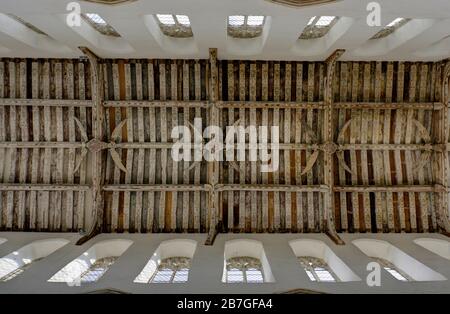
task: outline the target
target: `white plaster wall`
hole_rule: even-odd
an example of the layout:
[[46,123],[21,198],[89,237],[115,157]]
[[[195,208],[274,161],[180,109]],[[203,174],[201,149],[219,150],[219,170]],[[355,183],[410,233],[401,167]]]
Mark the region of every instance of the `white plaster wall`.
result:
[[420,238],[414,240],[415,243],[436,254],[440,256],[449,260],[450,260],[450,242],[438,239],[426,238]]
[[[78,57],[80,53],[77,47],[86,46],[100,56],[106,58],[207,58],[210,46],[218,48],[220,59],[298,60],[311,61],[325,60],[335,49],[342,48],[348,50],[341,59],[356,61],[438,60],[448,57],[448,47],[443,39],[448,33],[450,22],[450,0],[376,0],[382,7],[381,26],[370,26],[365,22],[368,14],[367,4],[374,0],[342,0],[331,4],[297,8],[275,4],[265,0],[142,0],[114,7],[80,1],[82,13],[97,13],[121,34],[122,38],[107,38],[96,33],[83,22],[80,27],[69,27],[65,22],[67,4],[74,0],[0,0],[0,13],[12,13],[23,18],[48,34],[53,40],[39,38],[20,25],[13,27],[11,22],[0,28],[0,57]],[[235,40],[227,37],[227,16],[236,14],[267,15],[268,22],[261,37],[249,40]],[[150,17],[159,13],[187,14],[190,18],[194,37],[189,39],[174,39],[162,35],[157,24]],[[299,36],[312,16],[333,15],[343,17],[324,39],[305,42],[298,41]],[[415,21],[388,39],[369,43],[369,38],[386,25],[399,16],[411,18]]]
[[[431,238],[449,241],[446,237],[436,234],[366,234],[362,236],[355,234],[340,234],[347,245],[337,247],[326,235],[319,234],[219,234],[213,246],[205,246],[206,234],[191,235],[183,234],[121,234],[119,238],[132,240],[133,244],[97,283],[71,287],[64,283],[51,283],[46,281],[55,273],[96,243],[105,240],[118,238],[118,234],[102,234],[81,246],[73,245],[80,236],[75,234],[16,233],[0,232],[0,238],[5,238],[9,240],[0,246],[0,256],[3,256],[37,239],[54,238],[65,238],[71,242],[44,259],[35,263],[21,275],[5,283],[0,283],[0,293],[82,293],[95,290],[112,288],[131,293],[276,293],[301,288],[333,293],[450,293],[450,280],[427,282],[399,282],[383,271],[381,277],[381,287],[370,287],[366,286],[367,264],[372,260],[352,244],[353,240],[360,238],[378,239],[387,241],[415,259],[450,279],[450,261],[439,256],[417,245],[414,240],[418,238]],[[198,242],[187,283],[173,284],[141,284],[132,282],[142,270],[162,241],[181,238],[194,240]],[[221,283],[222,276],[225,242],[243,238],[261,241],[276,282],[253,285]],[[311,282],[299,264],[288,242],[297,239],[312,239],[322,241],[363,281],[331,283],[323,283]]]

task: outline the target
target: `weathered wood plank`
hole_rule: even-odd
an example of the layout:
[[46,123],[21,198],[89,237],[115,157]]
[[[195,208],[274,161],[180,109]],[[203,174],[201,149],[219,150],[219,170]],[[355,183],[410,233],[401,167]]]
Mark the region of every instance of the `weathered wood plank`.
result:
[[[342,62],[340,64],[340,79],[339,100],[342,102],[347,100],[348,88],[348,63]],[[344,193],[340,193],[340,213],[341,231],[348,231],[349,226],[348,217],[347,195]],[[347,109],[340,109],[339,112],[338,123],[339,129],[340,131],[347,121]],[[339,173],[339,185],[346,185],[346,172],[344,168],[339,164],[337,169]],[[335,109],[336,105],[334,102],[333,106]]]
[[[277,232],[281,227],[281,222],[282,216],[281,218],[280,201],[280,193],[274,192],[273,198],[274,210],[274,216],[273,227]],[[281,84],[280,79],[281,79],[280,74],[280,63],[274,63],[274,101],[280,101],[280,94],[281,90],[280,85]],[[276,108],[273,111],[273,124],[272,122],[273,127],[280,127],[280,109]],[[280,173],[279,169],[274,169],[273,176],[273,184],[280,184]],[[273,141],[272,137],[270,137],[272,140]]]
[[[285,229],[290,231],[292,227],[292,211],[291,204],[292,206],[291,196],[293,196],[289,193],[285,193],[285,203],[284,207],[285,215]],[[291,109],[284,109],[284,143],[291,143]],[[286,63],[285,74],[285,82],[284,101],[291,101],[291,65]],[[291,176],[290,151],[284,150],[284,181],[286,185],[291,185]]]
[[[358,197],[358,193],[351,193],[352,201],[353,227],[352,231],[356,232],[360,232],[360,209]],[[350,128],[350,143],[356,143],[359,131],[358,127],[360,122],[360,110],[351,110],[351,118],[352,120]],[[359,69],[359,64],[354,62],[352,64],[352,75],[351,98],[353,102],[358,100]],[[357,159],[356,152],[350,152],[350,166],[352,171],[351,178],[351,183],[354,185],[358,184],[358,174]]]
[[[159,230],[163,230],[166,224],[165,218],[166,202],[166,197],[170,197],[170,195],[166,195],[166,193],[160,193],[159,208],[159,216],[158,220],[159,226]],[[165,101],[166,97],[166,67],[165,63],[161,63],[159,66],[160,93],[160,99]],[[157,131],[159,131],[161,135],[161,141],[167,141],[167,111],[165,107],[160,108],[160,123],[161,129]],[[161,150],[161,183],[166,185],[167,181],[167,150]]]
[[[360,143],[364,144],[368,142],[368,138],[369,120],[372,120],[373,118],[367,110],[363,109],[361,112],[361,124],[360,139]],[[370,63],[365,63],[363,71],[364,71],[363,84],[363,100],[367,102],[370,98],[371,81],[371,68]],[[366,231],[371,230],[371,216],[370,199],[368,193],[364,193],[363,196],[364,218],[364,226],[361,228]],[[363,185],[369,185],[368,162],[368,158],[366,149],[360,152],[361,156],[361,176]]]
[[[394,227],[394,213],[393,196],[392,192],[387,191],[386,196],[386,210],[384,213],[383,223],[384,227],[388,232],[393,231]],[[387,63],[386,78],[386,101],[392,101],[393,86],[394,78],[393,79],[394,71],[394,66],[392,62]],[[394,132],[391,129],[391,121],[392,111],[389,109],[385,111],[384,120],[383,143],[389,143],[391,140],[391,132]],[[385,172],[384,173],[385,181],[386,185],[392,185],[391,162],[391,153],[386,150],[383,154],[384,168]]]
[[[182,210],[182,230],[186,232],[189,228],[190,204],[189,192],[184,192],[182,196],[182,201],[183,205]],[[188,101],[190,97],[189,94],[189,84],[190,80],[189,73],[189,63],[183,63],[183,79],[182,83],[183,89],[183,100]],[[190,161],[183,161],[183,184],[188,184],[190,181]],[[189,109],[183,107],[183,119],[181,124],[185,126],[185,127],[189,127],[190,117],[189,113]]]
[[[234,68],[233,64],[230,60],[227,65],[228,85],[228,100],[234,100],[235,91],[234,88]],[[228,230],[231,231],[234,229],[234,193],[231,191],[227,193],[228,201],[227,199],[228,207]],[[228,162],[228,183],[233,185],[234,181],[234,168]],[[228,108],[228,125],[233,125],[235,121],[234,120],[234,108]],[[234,158],[234,152],[233,155]]]
[[[41,210],[38,214],[38,230],[43,229],[48,229],[48,226],[50,218],[50,192],[43,192],[40,198],[42,202],[40,206]],[[45,149],[44,152],[43,180],[43,184],[49,184],[51,181],[52,149]],[[43,108],[44,112],[43,122],[44,128],[44,141],[52,141],[51,130],[51,108],[47,106]],[[43,98],[48,99],[50,96],[50,64],[47,60],[43,65]]]
[[[262,192],[262,225],[263,231],[267,231],[269,228],[269,194],[266,192]],[[268,95],[269,85],[268,74],[269,70],[267,61],[262,64],[262,100],[268,100]],[[262,126],[269,127],[268,116],[268,110],[263,108],[262,113]],[[262,172],[262,184],[269,184],[268,176],[268,172]]]
[[[298,232],[303,232],[304,224],[304,213],[302,195],[301,193],[296,193],[296,224]],[[303,92],[303,63],[297,63],[296,84],[296,101],[301,101]],[[302,139],[302,109],[295,109],[295,143],[297,144],[301,143]],[[295,151],[295,161],[296,169],[295,173],[296,185],[302,185],[302,178],[301,174],[302,170],[301,164],[302,166],[301,159],[302,155],[300,151]]]
[[[153,232],[155,225],[154,226],[155,216],[155,192],[149,192],[148,195],[147,223],[146,228],[147,232]],[[156,184],[156,150],[150,149],[148,162],[149,168],[149,184]],[[155,108],[148,108],[149,120],[149,126],[150,140],[152,143],[156,142],[156,117]],[[149,100],[153,100],[155,96],[155,92],[154,71],[153,63],[148,63],[148,94]]]
[[[72,191],[69,191],[65,193],[66,195],[66,205],[65,214],[62,218],[62,231],[69,231],[73,230],[74,195]],[[66,97],[70,99],[75,99],[74,90],[74,66],[72,62],[68,62],[65,64],[64,75],[64,83],[66,90]],[[72,184],[74,183],[75,155],[76,154],[75,149],[69,149],[67,153],[67,183]],[[67,107],[67,114],[69,118],[65,121],[68,125],[69,132],[68,137],[69,141],[76,141],[75,132],[75,121],[70,118],[75,116],[75,107]]]
[[[176,63],[171,63],[171,100],[177,99],[177,89],[178,71]],[[176,230],[177,226],[177,215],[178,195],[175,191],[172,195],[171,221],[171,230]],[[172,180],[171,181],[173,185],[178,183],[178,161],[172,161],[172,171],[171,176]],[[171,120],[171,129],[179,125],[178,118],[178,107],[172,107],[171,110],[172,119]]]
[[[201,202],[201,196],[199,192],[194,192],[194,230],[199,231],[201,228],[201,216],[200,212]],[[194,73],[195,77],[194,81],[195,87],[195,100],[201,100],[201,66],[199,62],[196,62],[194,66]],[[194,168],[194,184],[200,184],[201,176],[201,167],[199,162]],[[201,118],[201,109],[196,107],[195,112],[195,118]]]
[[[134,216],[134,231],[138,233],[142,232],[142,225],[143,203],[143,192],[136,192],[136,202]],[[137,156],[137,167],[136,180],[137,184],[144,184],[145,151],[139,148]],[[145,141],[144,116],[144,108],[137,108],[137,114],[136,118],[138,127],[136,131],[138,141],[141,143]],[[143,90],[142,86],[143,82],[142,77],[142,66],[140,63],[136,63],[136,70],[135,74],[136,78],[136,94],[137,100],[143,100]]]
[[[373,165],[372,164],[373,170],[374,181],[376,185],[384,184],[384,179],[383,175],[384,171],[383,157],[382,152],[372,151]],[[381,232],[383,229],[383,214],[385,211],[385,199],[382,195],[382,193],[375,193],[375,216],[376,228],[377,232]],[[372,136],[372,143],[378,144],[383,134],[381,126],[381,116],[380,110],[375,110],[373,113]],[[384,83],[384,77],[382,74],[382,64],[379,62],[377,62],[375,68],[375,83],[374,81],[375,88],[374,93],[375,101],[380,101],[381,97],[382,85]]]
[[[18,198],[17,219],[15,224],[19,230],[23,230],[25,221],[26,209],[26,198],[27,196],[25,192],[19,192],[17,196]],[[27,64],[22,60],[19,65],[19,97],[24,99],[27,95]],[[29,153],[28,149],[22,149],[20,153],[19,170],[19,182],[24,184],[27,180],[28,164]],[[29,139],[28,111],[26,107],[20,107],[20,119],[19,123],[20,129],[20,136],[21,140],[28,141]]]
[[[74,219],[74,228],[78,228],[80,230],[85,228],[85,203],[86,193],[81,191],[78,194],[77,207],[77,211],[76,215]],[[84,63],[78,63],[78,93],[81,100],[86,100],[85,75],[85,70],[86,68]],[[84,185],[87,180],[87,162],[85,159],[81,164],[79,170],[79,184]],[[87,111],[85,107],[80,107],[79,111],[80,113],[80,120],[83,125],[88,126],[88,116]],[[106,70],[105,73],[106,76]]]

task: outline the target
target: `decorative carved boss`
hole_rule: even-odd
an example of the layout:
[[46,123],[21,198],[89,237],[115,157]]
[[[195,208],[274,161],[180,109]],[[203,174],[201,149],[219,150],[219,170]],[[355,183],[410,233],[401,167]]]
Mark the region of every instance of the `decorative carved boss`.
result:
[[122,165],[121,159],[118,153],[115,149],[120,136],[120,132],[125,125],[129,119],[122,120],[116,127],[111,134],[111,139],[109,143],[104,142],[98,140],[94,138],[89,141],[87,133],[82,123],[75,117],[72,118],[76,123],[79,129],[83,143],[81,150],[81,154],[80,159],[74,171],[76,172],[89,151],[94,153],[104,149],[108,149],[114,162],[119,169],[125,172],[128,172],[123,164]]
[[336,2],[339,0],[267,0],[274,3],[286,5],[299,7],[313,5],[319,4],[323,4]]
[[[302,175],[306,174],[312,169],[318,158],[320,151],[330,155],[335,154],[338,159],[339,164],[349,173],[355,175],[348,165],[345,163],[344,156],[345,147],[344,146],[344,137],[345,133],[351,124],[352,120],[350,118],[344,125],[340,131],[337,140],[337,144],[333,142],[320,143],[314,131],[305,125],[303,127],[308,135],[312,140],[316,147],[311,155],[307,160],[305,168],[301,174]],[[436,149],[432,144],[431,137],[424,125],[414,118],[413,122],[423,142],[423,144],[421,148],[422,152],[419,159],[415,163],[414,171],[416,172],[426,166],[432,156],[432,152]]]

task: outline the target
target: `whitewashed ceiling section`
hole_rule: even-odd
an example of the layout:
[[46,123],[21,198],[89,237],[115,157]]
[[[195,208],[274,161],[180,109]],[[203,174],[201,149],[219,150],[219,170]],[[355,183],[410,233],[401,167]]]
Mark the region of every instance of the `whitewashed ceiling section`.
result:
[[[297,7],[273,2],[295,3],[302,0],[245,0],[138,0],[112,5],[108,5],[80,0],[81,13],[95,13],[101,16],[121,37],[107,36],[100,33],[83,19],[77,28],[66,25],[67,5],[72,0],[0,0],[0,57],[46,57],[69,58],[78,57],[80,53],[77,47],[86,46],[103,58],[207,58],[210,46],[218,49],[220,59],[261,60],[293,60],[316,61],[323,60],[335,50],[341,48],[347,51],[341,60],[434,61],[450,56],[450,0],[377,0],[381,7],[381,26],[368,26],[366,20],[368,14],[367,5],[371,0],[319,1],[323,4]],[[266,16],[263,32],[260,37],[247,39],[233,38],[227,32],[227,18],[232,15],[257,15]],[[154,14],[179,14],[188,16],[191,24],[193,36],[188,38],[174,38],[163,34]],[[304,40],[298,38],[313,16],[339,16],[339,20],[325,36],[316,39]],[[376,40],[369,39],[398,17],[408,18],[412,20],[389,36]],[[11,18],[8,14],[15,15],[48,35],[40,34]]]

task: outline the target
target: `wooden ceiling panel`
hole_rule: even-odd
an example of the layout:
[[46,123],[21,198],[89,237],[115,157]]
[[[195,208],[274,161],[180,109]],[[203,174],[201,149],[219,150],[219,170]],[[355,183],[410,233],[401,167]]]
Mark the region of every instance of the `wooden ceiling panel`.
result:
[[[88,228],[91,222],[85,215],[92,215],[89,187],[92,183],[92,159],[97,148],[102,149],[102,206],[100,224],[105,232],[207,232],[215,228],[213,221],[221,221],[219,232],[325,232],[329,229],[328,204],[338,232],[430,232],[439,231],[440,221],[447,219],[440,210],[446,185],[436,167],[436,157],[443,148],[439,133],[443,110],[442,97],[442,68],[440,63],[380,62],[338,62],[329,75],[327,62],[224,61],[192,60],[99,60],[100,85],[104,97],[100,100],[104,131],[103,139],[93,141],[96,122],[91,100],[91,67],[83,60],[19,60],[1,59],[0,66],[0,158],[5,160],[1,165],[0,229],[5,230],[32,230],[69,231]],[[178,125],[192,126],[196,117],[202,119],[202,130],[216,119],[223,130],[232,124],[280,127],[280,168],[273,173],[261,173],[261,162],[240,161],[202,162],[173,162],[171,155],[171,127]],[[39,102],[38,99],[61,99],[61,103]],[[217,165],[217,183],[209,171]],[[84,148],[87,154],[75,172]],[[216,212],[212,211],[211,194],[215,199]],[[328,116],[332,138],[328,139]],[[325,172],[333,168],[331,179]],[[332,98],[325,97],[329,87]]]

